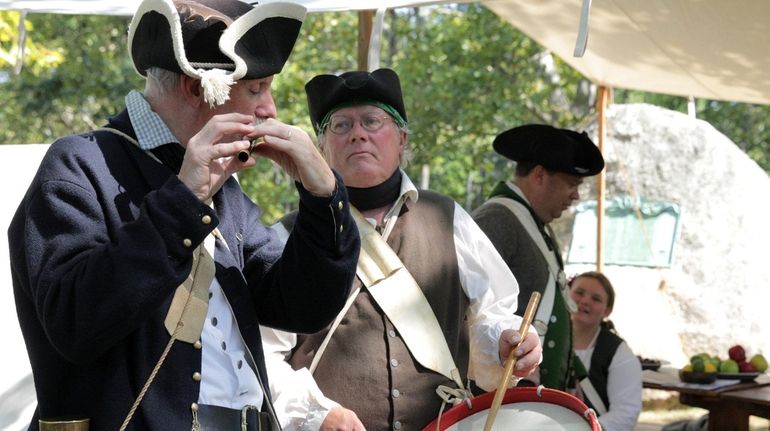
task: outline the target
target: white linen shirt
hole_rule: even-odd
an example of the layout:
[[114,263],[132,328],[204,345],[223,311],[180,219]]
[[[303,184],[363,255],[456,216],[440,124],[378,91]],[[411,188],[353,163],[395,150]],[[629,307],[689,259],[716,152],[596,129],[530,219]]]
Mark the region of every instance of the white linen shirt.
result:
[[[498,342],[503,329],[520,329],[521,317],[515,315],[519,291],[517,281],[490,241],[465,210],[455,203],[453,224],[455,249],[461,283],[470,303],[468,315],[470,346],[470,360],[468,376],[476,381],[477,386],[489,391],[495,389],[502,375],[503,368],[500,362]],[[317,431],[326,415],[338,403],[325,397],[306,368],[296,371],[284,360],[296,344],[296,334],[284,332],[262,327],[262,339],[274,403],[281,424],[285,431]],[[385,216],[383,235],[386,239],[396,221],[402,205],[407,200],[418,201],[418,191],[407,175],[401,170],[402,178],[400,196]],[[284,239],[289,235],[280,223],[273,226]]]

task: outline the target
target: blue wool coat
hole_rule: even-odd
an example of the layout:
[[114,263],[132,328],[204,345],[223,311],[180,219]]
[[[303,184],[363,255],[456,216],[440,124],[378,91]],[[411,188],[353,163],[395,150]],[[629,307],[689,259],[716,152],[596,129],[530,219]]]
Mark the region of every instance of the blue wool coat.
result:
[[[193,249],[218,226],[228,246],[216,241],[216,276],[230,303],[244,341],[256,360],[258,371],[267,388],[259,324],[296,332],[315,332],[328,325],[343,305],[355,275],[359,244],[358,232],[348,210],[346,190],[337,176],[337,193],[330,198],[315,198],[299,186],[300,207],[297,225],[285,248],[273,231],[259,223],[260,209],[243,192],[232,177],[214,197],[214,209],[200,202],[177,178],[174,173],[123,138],[109,132],[97,131],[60,139],[51,146],[12,221],[8,233],[16,308],[34,374],[38,407],[29,429],[37,429],[38,418],[89,417],[92,431],[118,429],[170,338],[163,323],[174,292],[190,272]],[[192,375],[201,370],[201,350],[188,343],[176,342],[133,418],[129,430],[189,430],[192,422],[191,406],[198,398],[200,384]],[[125,111],[107,125],[135,137]],[[205,214],[213,219],[208,225],[202,220]]]

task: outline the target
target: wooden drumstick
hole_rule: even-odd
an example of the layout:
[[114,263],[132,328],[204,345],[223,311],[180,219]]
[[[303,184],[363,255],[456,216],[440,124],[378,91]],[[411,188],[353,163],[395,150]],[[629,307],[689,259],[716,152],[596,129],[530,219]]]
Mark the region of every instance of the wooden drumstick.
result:
[[497,389],[487,417],[483,431],[490,431],[497,413],[501,406],[504,395],[507,390],[513,370],[518,359],[514,355],[515,350],[523,341],[528,331],[538,306],[540,298],[540,292],[533,292],[530,298],[523,317],[519,331],[521,336],[520,342],[512,348],[506,360],[503,375]]

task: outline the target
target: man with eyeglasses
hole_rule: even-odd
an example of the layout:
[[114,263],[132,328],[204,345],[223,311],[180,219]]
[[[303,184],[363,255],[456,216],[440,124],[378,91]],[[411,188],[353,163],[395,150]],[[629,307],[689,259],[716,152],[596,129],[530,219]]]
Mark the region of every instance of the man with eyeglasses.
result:
[[[315,334],[297,335],[263,328],[263,339],[279,417],[285,430],[352,430],[421,429],[438,415],[444,400],[461,399],[469,396],[468,377],[484,390],[494,390],[503,372],[503,360],[520,340],[520,318],[514,315],[519,290],[514,278],[487,238],[459,205],[444,195],[417,189],[399,165],[405,165],[409,130],[398,76],[390,69],[380,69],[373,72],[349,72],[338,75],[318,75],[306,84],[310,114],[322,153],[332,167],[341,174],[350,196],[351,207],[362,237],[361,255],[348,304],[331,326]],[[519,359],[513,375],[526,377],[540,362],[541,349],[537,335],[530,331],[514,353]],[[290,232],[293,218],[290,214],[276,228]]]
[[[585,133],[538,124],[529,124],[513,128],[498,135],[493,142],[493,150],[516,163],[513,180],[499,183],[492,192],[490,199],[472,213],[474,219],[491,240],[518,280],[520,288],[519,301],[527,299],[535,290],[543,295],[533,325],[541,337],[543,348],[543,362],[538,369],[539,383],[550,388],[573,391],[575,386],[570,317],[570,311],[576,311],[566,283],[560,249],[547,224],[556,219],[580,197],[578,190],[585,177],[598,174],[604,168],[604,161],[600,151]],[[520,301],[518,313],[523,309]]]

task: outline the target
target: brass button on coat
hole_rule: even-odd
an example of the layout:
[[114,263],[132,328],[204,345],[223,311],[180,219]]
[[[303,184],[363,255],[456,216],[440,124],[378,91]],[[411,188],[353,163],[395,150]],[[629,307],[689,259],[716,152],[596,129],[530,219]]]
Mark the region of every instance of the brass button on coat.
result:
[[193,347],[200,350],[202,348],[202,344],[200,340],[194,342]]
[[186,247],[190,247],[192,246],[192,242],[189,238],[185,238],[184,240],[183,238],[183,245]]
[[203,224],[207,224],[206,225],[210,224],[212,220],[210,216],[208,215],[204,215],[201,220]]
[[194,372],[192,376],[193,380],[198,382],[201,381],[201,374],[198,372]]

